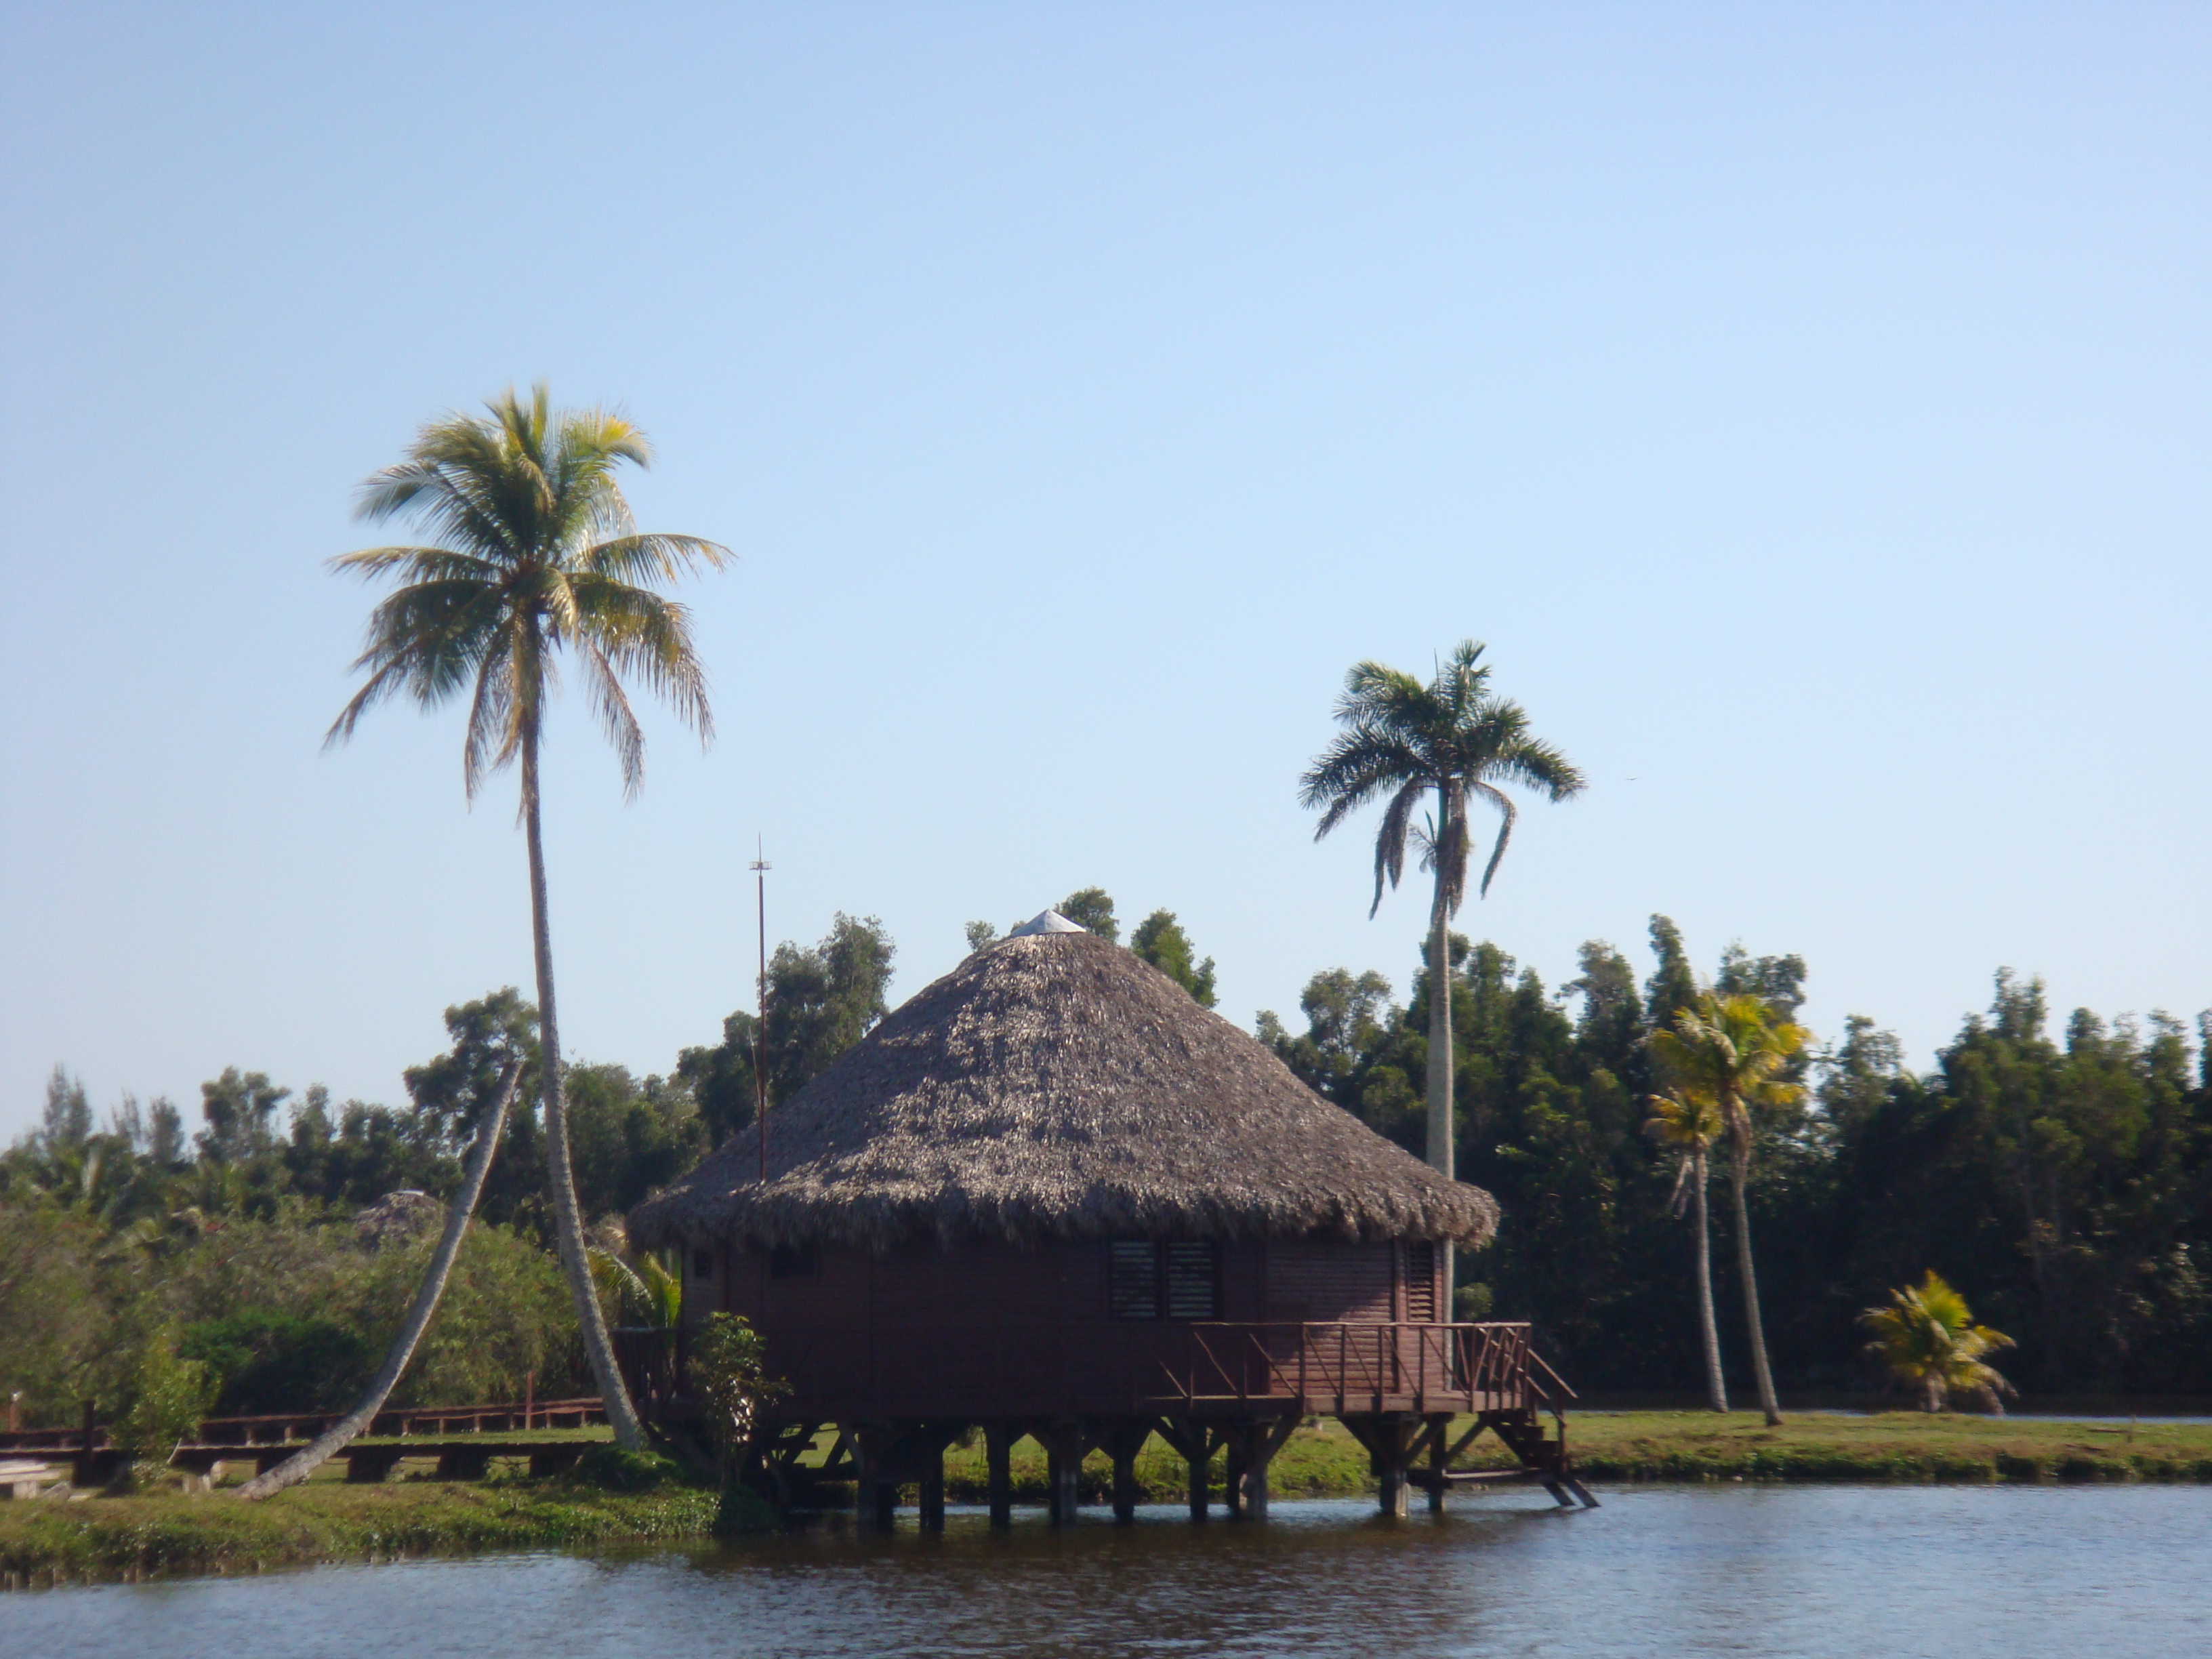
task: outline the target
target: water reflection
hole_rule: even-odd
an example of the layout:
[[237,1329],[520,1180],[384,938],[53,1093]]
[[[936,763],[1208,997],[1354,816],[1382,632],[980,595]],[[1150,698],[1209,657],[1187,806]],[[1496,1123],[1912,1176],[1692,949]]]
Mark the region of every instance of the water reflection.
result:
[[479,1655],[489,1651],[610,1659],[695,1655],[1576,1655],[1692,1654],[2023,1656],[2096,1654],[2100,1659],[2212,1652],[2212,1491],[2203,1488],[1614,1488],[1599,1512],[1558,1511],[1539,1499],[1492,1498],[1393,1526],[1345,1504],[1280,1504],[1267,1526],[1190,1525],[1172,1508],[1147,1512],[1134,1529],[1091,1522],[1059,1534],[1036,1523],[994,1537],[978,1512],[955,1513],[943,1538],[856,1536],[833,1528],[727,1546],[429,1563],[0,1597],[0,1649],[40,1655],[223,1656]]

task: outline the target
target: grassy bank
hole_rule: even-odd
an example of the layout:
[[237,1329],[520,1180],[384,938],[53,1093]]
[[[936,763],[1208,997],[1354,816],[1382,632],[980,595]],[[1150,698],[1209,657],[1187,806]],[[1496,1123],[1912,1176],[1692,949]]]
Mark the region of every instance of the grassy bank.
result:
[[[2212,1481],[2212,1424],[2136,1425],[1912,1413],[1797,1415],[1771,1431],[1754,1413],[1643,1412],[1578,1414],[1570,1419],[1570,1445],[1585,1478],[1611,1480],[2136,1480]],[[1293,1435],[1273,1465],[1271,1491],[1284,1497],[1358,1496],[1374,1490],[1365,1455],[1339,1425],[1326,1421]],[[1138,1460],[1138,1479],[1148,1501],[1176,1502],[1188,1491],[1182,1462],[1154,1439]],[[947,1494],[959,1501],[982,1501],[987,1488],[981,1443],[948,1454]],[[1046,1461],[1033,1443],[1024,1441],[1011,1460],[1018,1501],[1042,1502]],[[1462,1468],[1507,1468],[1514,1460],[1487,1435],[1459,1460]],[[1111,1474],[1105,1459],[1094,1454],[1083,1472],[1086,1498],[1103,1499]]]
[[1894,1412],[1864,1414],[1799,1414],[1771,1431],[1755,1413],[1584,1413],[1571,1419],[1570,1443],[1579,1467],[1589,1478],[1616,1480],[2212,1480],[2212,1424],[2094,1424],[2068,1420]]
[[[477,1483],[409,1479],[378,1485],[349,1485],[335,1468],[260,1505],[224,1496],[166,1493],[0,1504],[0,1583],[12,1587],[160,1575],[242,1573],[317,1562],[706,1537],[716,1528],[717,1496],[678,1484],[619,1492],[579,1480],[504,1478]],[[1571,1419],[1570,1437],[1581,1473],[1596,1480],[2060,1481],[2212,1480],[2212,1424],[2118,1424],[1923,1414],[1799,1415],[1771,1431],[1753,1413],[1587,1413]],[[1273,1464],[1272,1490],[1280,1497],[1359,1497],[1374,1489],[1364,1454],[1338,1424],[1325,1422],[1295,1433]],[[1187,1493],[1182,1462],[1155,1439],[1138,1460],[1139,1480],[1148,1502],[1178,1503]],[[955,1501],[981,1502],[986,1492],[981,1443],[948,1453],[947,1492]],[[1018,1502],[1042,1503],[1046,1462],[1033,1442],[1023,1441],[1012,1458]],[[1511,1460],[1486,1436],[1462,1461],[1466,1467],[1508,1467]],[[1110,1469],[1096,1454],[1084,1469],[1086,1499],[1105,1498]]]
[[714,1526],[718,1494],[678,1485],[646,1492],[617,1492],[558,1480],[471,1483],[406,1480],[373,1486],[318,1480],[252,1504],[219,1492],[189,1497],[173,1492],[70,1501],[33,1500],[0,1504],[0,1583],[14,1587],[175,1574],[235,1574],[330,1561],[379,1561],[403,1557],[702,1536]]

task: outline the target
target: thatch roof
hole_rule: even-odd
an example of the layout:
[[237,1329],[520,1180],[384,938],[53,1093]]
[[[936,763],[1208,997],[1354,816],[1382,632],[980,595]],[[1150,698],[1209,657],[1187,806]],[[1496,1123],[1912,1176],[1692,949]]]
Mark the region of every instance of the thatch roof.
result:
[[1137,1237],[1395,1238],[1482,1243],[1495,1231],[1498,1207],[1486,1192],[1445,1179],[1300,1083],[1272,1052],[1124,948],[1082,932],[1011,938],[976,953],[896,1010],[826,1073],[769,1114],[769,1177],[761,1181],[754,1133],[736,1134],[696,1169],[632,1212],[631,1237],[642,1247],[721,1240],[755,1249],[841,1243],[878,1247],[917,1239]]

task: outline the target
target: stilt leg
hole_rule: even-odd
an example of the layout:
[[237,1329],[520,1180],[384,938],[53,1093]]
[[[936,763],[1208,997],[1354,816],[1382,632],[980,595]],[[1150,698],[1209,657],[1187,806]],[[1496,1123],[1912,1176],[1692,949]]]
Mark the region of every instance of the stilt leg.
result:
[[1134,1521],[1139,1496],[1134,1459],[1152,1434],[1153,1425],[1149,1419],[1115,1423],[1107,1431],[1106,1441],[1113,1468],[1112,1499],[1115,1519],[1118,1524],[1129,1524]]
[[1011,1528],[1012,1488],[1010,1471],[1010,1449],[1014,1436],[1010,1427],[1001,1422],[985,1425],[989,1523],[994,1530],[1004,1530]]
[[1380,1514],[1388,1518],[1405,1519],[1409,1512],[1408,1488],[1406,1468],[1402,1462],[1392,1459],[1377,1471],[1379,1504]]
[[860,1531],[890,1531],[894,1526],[896,1486],[884,1479],[883,1434],[878,1431],[862,1430],[854,1435],[854,1456],[855,1469],[855,1526]]
[[1208,1520],[1209,1501],[1209,1457],[1202,1455],[1188,1459],[1188,1505],[1190,1518],[1197,1522]]
[[1244,1436],[1240,1426],[1231,1431],[1225,1464],[1224,1503],[1229,1517],[1233,1520],[1243,1518],[1247,1494],[1245,1482],[1245,1462],[1242,1445]]
[[1441,1419],[1432,1425],[1428,1438],[1429,1461],[1433,1480],[1428,1492],[1428,1508],[1431,1513],[1439,1515],[1444,1512],[1447,1482],[1444,1477],[1449,1458],[1449,1419]]
[[1054,1526],[1073,1525],[1079,1516],[1080,1467],[1085,1445],[1079,1427],[1073,1425],[1054,1425],[1050,1431],[1048,1449],[1048,1474],[1050,1520]]
[[944,1453],[941,1447],[925,1458],[919,1484],[918,1502],[920,1527],[924,1533],[941,1534],[945,1528],[945,1484],[943,1462]]

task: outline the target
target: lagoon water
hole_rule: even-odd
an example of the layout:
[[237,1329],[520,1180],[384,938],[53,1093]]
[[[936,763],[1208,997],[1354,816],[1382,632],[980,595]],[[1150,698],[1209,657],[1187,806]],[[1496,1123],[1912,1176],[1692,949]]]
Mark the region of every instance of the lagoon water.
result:
[[1012,1535],[990,1535],[979,1513],[954,1511],[945,1537],[858,1538],[835,1526],[722,1547],[556,1553],[310,1570],[259,1577],[0,1595],[0,1651],[10,1655],[267,1659],[510,1654],[537,1659],[686,1659],[692,1655],[1258,1656],[1942,1656],[1942,1659],[2212,1656],[2212,1489],[2202,1487],[1728,1486],[1599,1488],[1602,1510],[1561,1512],[1532,1494],[1456,1499],[1448,1516],[1389,1524],[1355,1503],[1279,1503],[1267,1525],[1190,1524],[1172,1509],[1149,1510],[1133,1529],[1091,1521],[1058,1534],[1022,1513]]

